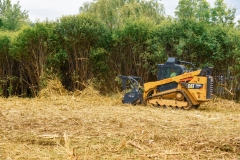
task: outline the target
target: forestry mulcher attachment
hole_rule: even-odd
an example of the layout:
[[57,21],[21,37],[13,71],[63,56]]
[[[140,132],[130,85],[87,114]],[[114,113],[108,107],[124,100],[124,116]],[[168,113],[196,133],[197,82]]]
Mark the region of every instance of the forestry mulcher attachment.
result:
[[[158,107],[171,107],[182,108],[187,110],[193,107],[197,108],[201,104],[205,102],[210,100],[213,96],[213,78],[211,75],[211,69],[207,67],[201,69],[197,69],[192,63],[183,61],[178,61],[176,58],[170,57],[165,64],[159,64],[158,67],[159,68],[158,75],[158,80],[154,82],[150,82],[144,83],[140,77],[132,76],[119,76],[122,80],[122,86],[125,93],[121,102],[135,105],[141,103]],[[187,71],[186,66],[188,66],[188,70]]]

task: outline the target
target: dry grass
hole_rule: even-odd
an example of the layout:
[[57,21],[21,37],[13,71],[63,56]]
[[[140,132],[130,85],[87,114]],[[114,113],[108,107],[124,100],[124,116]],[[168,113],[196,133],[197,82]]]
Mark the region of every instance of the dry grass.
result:
[[0,97],[0,120],[1,124],[0,133],[0,159],[72,159],[145,159],[232,159],[240,160],[240,105],[235,102],[217,99],[203,105],[199,109],[195,109],[188,111],[156,108],[145,106],[133,106],[121,104],[121,96],[117,95],[110,97],[103,97],[90,86],[82,92],[67,93],[60,84],[56,82],[52,82],[52,87],[48,87],[42,92],[38,98],[30,99],[23,99],[15,97],[6,99]]

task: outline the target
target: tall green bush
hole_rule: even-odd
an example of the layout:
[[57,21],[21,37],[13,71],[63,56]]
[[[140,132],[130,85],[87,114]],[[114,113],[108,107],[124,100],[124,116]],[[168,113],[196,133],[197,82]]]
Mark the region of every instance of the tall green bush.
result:
[[45,71],[46,62],[49,55],[54,54],[58,49],[57,39],[58,39],[56,34],[54,34],[55,26],[53,23],[46,22],[44,23],[36,23],[33,27],[29,27],[23,30],[13,41],[11,48],[11,54],[13,58],[17,60],[20,64],[21,75],[20,76],[21,78],[29,87],[33,96],[36,96],[41,87],[41,82],[43,78]]
[[130,18],[123,27],[115,31],[113,35],[113,48],[111,54],[111,65],[114,75],[120,74],[127,75],[136,75],[142,77],[146,82],[151,75],[151,71],[152,67],[155,63],[151,58],[154,51],[149,47],[153,44],[149,44],[150,36],[152,31],[155,27],[155,22],[147,17],[143,17],[142,19],[136,20]]
[[23,89],[18,77],[19,75],[19,71],[18,66],[19,68],[19,63],[12,58],[10,54],[10,47],[13,35],[14,37],[15,35],[15,34],[11,32],[0,32],[0,93],[1,91],[0,95],[7,97],[13,95],[20,94],[20,96],[23,92]]
[[[94,16],[85,14],[79,14],[81,15],[67,16],[61,18],[57,25],[57,31],[60,38],[60,44],[62,45],[68,56],[68,70],[65,74],[65,82],[68,83],[63,85],[70,87],[68,88],[72,90],[81,89],[85,88],[85,83],[90,79],[94,78],[93,72],[93,68],[97,68],[97,67],[101,68],[103,66],[96,66],[97,64],[101,65],[101,61],[95,64],[91,64],[91,58],[94,62],[95,57],[101,55],[96,55],[96,50],[103,50],[108,47],[109,32],[105,25]],[[92,57],[90,55],[92,50]],[[104,61],[105,59],[100,58]],[[102,51],[101,54],[102,56]]]

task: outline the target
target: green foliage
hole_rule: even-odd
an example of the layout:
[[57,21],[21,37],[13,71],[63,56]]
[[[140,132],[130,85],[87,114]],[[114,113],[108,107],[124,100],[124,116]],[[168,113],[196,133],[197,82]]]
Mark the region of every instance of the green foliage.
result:
[[[87,46],[90,43],[96,45],[98,44],[94,42],[99,41],[99,37],[100,38],[106,34],[107,34],[107,32],[104,25],[98,20],[97,20],[95,16],[94,16],[83,14],[76,16],[70,16],[62,17],[58,23],[57,30],[62,39],[65,44],[67,43],[71,45],[76,42],[77,43],[79,42],[86,43]],[[71,47],[72,46],[68,47],[71,48]]]
[[196,11],[195,15],[198,20],[209,23],[210,21],[211,11],[210,4],[205,0],[198,0],[197,3],[196,9],[195,13]]
[[175,12],[175,15],[180,19],[181,19],[185,18],[190,19],[194,17],[195,17],[195,13],[197,2],[193,0],[179,0],[179,2]]
[[69,68],[65,77],[67,79],[69,76],[71,79],[67,80],[72,82],[64,85],[70,86],[74,89],[82,89],[83,86],[75,85],[76,82],[84,83],[93,76],[90,66],[88,62],[90,55],[91,50],[95,51],[96,48],[102,47],[108,49],[109,44],[108,44],[110,37],[110,33],[105,25],[99,20],[95,16],[86,14],[81,14],[79,15],[62,17],[57,25],[57,32],[60,38],[60,44],[62,45],[68,56],[68,60]]
[[183,20],[187,19],[187,20],[191,19],[198,20],[203,22],[216,24],[227,25],[233,25],[235,16],[236,8],[228,8],[226,4],[225,5],[224,0],[216,0],[213,8],[211,8],[209,3],[205,0],[180,0],[175,12],[175,14],[179,20]]
[[227,7],[227,4],[224,3],[224,0],[216,0],[214,4],[214,8],[211,9],[211,19],[213,23],[218,24],[226,25],[228,24],[232,25],[235,23],[233,22],[235,18],[236,8],[232,8],[232,9]]
[[95,77],[99,78],[103,78],[106,74],[109,68],[108,66],[108,62],[109,56],[107,52],[104,48],[95,48],[97,49],[92,49],[90,53],[90,60],[91,68],[93,69],[93,73],[95,76]]
[[155,22],[150,19],[146,17],[142,17],[142,18],[138,20],[132,19],[127,20],[125,25],[120,29],[115,31],[113,35],[114,51],[113,49],[111,56],[111,60],[115,63],[120,65],[114,66],[114,72],[126,75],[138,75],[142,77],[145,81],[148,77],[148,73],[151,73],[151,64],[152,64],[150,60],[151,54],[149,48],[150,44],[148,44],[149,39],[151,34],[150,35],[151,32],[154,28]]
[[9,54],[9,51],[11,40],[10,34],[8,32],[6,33],[0,32],[0,67],[1,65],[0,72],[0,79],[7,76],[11,76],[8,74],[13,71],[8,70],[10,69],[9,67],[11,66],[11,62],[12,60]]
[[214,26],[194,20],[185,20],[178,22],[171,22],[167,21],[159,25],[157,36],[159,45],[164,49],[163,52],[170,56],[177,57],[184,60],[188,61],[193,62],[198,66],[203,66],[209,64],[216,66],[220,69],[227,68],[227,66],[234,62],[232,61],[239,51],[239,41],[237,38],[239,34],[235,29],[230,27]]
[[54,54],[49,55],[47,59],[47,60],[46,64],[47,62],[46,68],[51,68],[56,71],[60,71],[58,70],[62,67],[61,66],[65,65],[68,57],[67,58],[67,54],[66,51],[61,51],[60,49],[60,51]]
[[11,58],[9,55],[9,51],[10,39],[7,35],[1,34],[0,35],[0,80],[2,80],[9,76],[11,76],[10,73],[12,73],[10,66],[12,65],[11,63],[12,59]]
[[93,14],[97,16],[100,19],[111,29],[117,28],[122,26],[128,18],[134,19],[138,19],[144,16],[144,17],[148,17],[155,20],[156,23],[160,23],[164,18],[164,16],[163,16],[165,12],[163,5],[157,0],[152,0],[148,1],[144,0],[141,1],[137,0],[129,0],[131,1],[125,0],[99,0],[95,2],[97,3],[85,3],[85,5],[81,7],[80,8],[80,12],[83,13]]
[[10,96],[18,90],[18,79],[19,71],[17,67],[18,63],[10,56],[9,50],[11,43],[12,39],[15,35],[15,33],[9,32],[0,32],[0,88],[2,96],[6,97]]
[[4,58],[3,57],[2,53],[3,54],[6,53],[9,48],[8,49],[10,41],[10,40],[8,36],[6,35],[1,35],[0,33],[0,55],[1,55],[0,58]]
[[14,39],[13,44],[11,48],[11,53],[14,58],[25,63],[31,62],[37,60],[39,56],[44,56],[40,58],[46,58],[45,56],[55,49],[56,43],[56,35],[54,35],[54,24],[52,24],[47,22],[45,23],[36,23],[34,27],[30,27],[26,28]]
[[214,52],[212,52],[212,59],[218,69],[227,70],[230,66],[234,66],[237,63],[236,58],[238,58],[240,55],[239,46],[240,48],[239,32],[234,29],[230,27],[215,26],[214,28],[211,28],[210,33],[211,31],[213,43],[212,41],[212,43]]
[[[182,27],[181,27],[180,23],[179,23],[175,21],[164,21],[162,24],[158,25],[154,34],[153,33],[154,38],[151,40],[153,41],[152,43],[157,45],[153,46],[157,49],[163,54],[167,56],[176,56],[177,51],[175,46],[179,44],[179,41],[181,37],[184,37],[184,31],[182,31]],[[166,60],[165,58],[164,60]],[[163,63],[163,60],[162,61]]]
[[1,17],[0,20],[0,29],[3,25],[3,23]]
[[240,31],[240,18],[237,22],[236,29]]
[[36,95],[39,90],[39,86],[42,78],[44,74],[44,71],[47,59],[49,55],[54,54],[59,50],[59,46],[57,41],[58,39],[57,34],[55,34],[55,24],[53,23],[46,22],[44,23],[37,23],[32,27],[25,28],[20,34],[13,40],[10,51],[13,58],[20,62],[21,66],[20,70],[22,70],[22,74],[23,79],[22,80],[28,83],[29,87],[31,87],[33,91],[31,91],[33,95]]
[[112,86],[108,85],[105,84],[110,82],[108,81],[112,79],[112,75],[110,71],[109,63],[108,63],[110,59],[108,58],[110,57],[108,52],[103,48],[92,48],[90,52],[89,59],[89,66],[91,69],[94,76],[94,86],[99,89],[102,91],[100,92],[106,92]]
[[28,12],[25,10],[22,11],[18,0],[17,4],[12,5],[10,0],[0,0],[0,27],[4,29],[4,30],[8,30],[15,31],[20,29],[22,25],[28,22]]
[[206,0],[180,0],[176,9],[175,13],[176,17],[180,20],[189,19],[193,19],[209,23],[210,21],[211,10],[210,5]]

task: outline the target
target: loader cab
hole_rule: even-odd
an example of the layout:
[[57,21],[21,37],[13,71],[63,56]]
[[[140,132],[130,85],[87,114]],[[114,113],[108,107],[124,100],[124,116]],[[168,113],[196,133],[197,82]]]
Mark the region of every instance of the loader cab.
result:
[[165,78],[170,78],[173,71],[174,73],[175,71],[175,75],[177,76],[183,74],[186,70],[185,66],[181,65],[180,64],[180,60],[179,62],[176,58],[170,57],[169,57],[166,63],[162,64],[158,64],[158,80],[167,79]]

